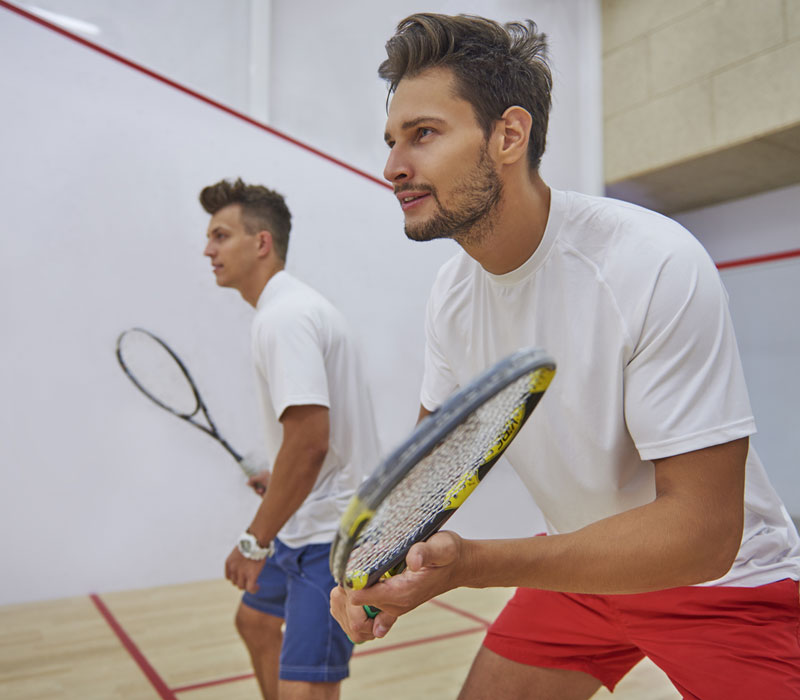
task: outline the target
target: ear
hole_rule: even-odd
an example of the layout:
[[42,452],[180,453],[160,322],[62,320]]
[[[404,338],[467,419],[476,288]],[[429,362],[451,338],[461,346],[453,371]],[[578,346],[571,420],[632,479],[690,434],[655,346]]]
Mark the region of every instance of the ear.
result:
[[529,112],[520,106],[510,106],[496,123],[494,134],[498,144],[497,162],[503,164],[512,164],[526,157],[532,123],[532,118]]
[[261,230],[255,234],[256,238],[256,253],[259,258],[267,257],[273,251],[273,245],[272,236],[270,232],[266,230]]

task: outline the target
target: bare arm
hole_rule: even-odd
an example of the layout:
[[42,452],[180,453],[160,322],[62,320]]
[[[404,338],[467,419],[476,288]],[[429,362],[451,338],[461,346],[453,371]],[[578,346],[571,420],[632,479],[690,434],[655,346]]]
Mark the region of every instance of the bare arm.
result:
[[358,641],[384,635],[397,616],[454,587],[523,586],[570,592],[619,594],[642,592],[698,583],[722,576],[732,565],[740,544],[743,525],[744,474],[748,443],[747,438],[656,461],[656,497],[652,503],[606,518],[570,534],[510,540],[464,540],[450,532],[439,533],[425,543],[415,545],[409,553],[406,572],[365,590],[346,593],[351,605],[371,604],[384,610],[375,629],[363,623],[352,610],[338,606],[337,619],[345,620]]
[[280,449],[276,457],[267,491],[249,529],[262,544],[273,540],[280,529],[301,505],[313,488],[328,450],[329,428],[329,410],[322,405],[289,406],[280,417],[283,428],[283,438]]
[[[283,427],[283,440],[275,461],[267,489],[257,512],[248,529],[262,546],[275,538],[281,528],[300,506],[311,491],[318,476],[328,450],[329,430],[329,412],[326,407],[315,405],[291,406],[285,410],[280,419]],[[226,577],[238,587],[254,593],[257,589],[256,580],[264,562],[245,559],[236,547],[226,559]]]
[[497,585],[520,585],[560,591],[613,594],[642,592],[699,583],[720,577],[728,571],[739,549],[743,528],[744,474],[748,443],[747,438],[660,460],[655,463],[656,497],[653,502],[596,522],[570,534],[520,540],[463,542],[463,585],[479,587]]

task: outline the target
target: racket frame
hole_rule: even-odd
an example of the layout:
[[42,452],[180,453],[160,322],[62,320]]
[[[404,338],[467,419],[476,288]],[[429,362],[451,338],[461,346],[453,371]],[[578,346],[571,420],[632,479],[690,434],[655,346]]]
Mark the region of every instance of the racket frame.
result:
[[354,582],[346,576],[347,562],[360,534],[370,521],[381,503],[418,463],[431,453],[443,440],[481,406],[515,381],[527,374],[541,373],[522,406],[513,416],[518,416],[518,423],[499,437],[476,472],[477,479],[465,486],[458,495],[450,499],[455,502],[442,510],[424,527],[416,541],[425,541],[443,526],[503,454],[542,397],[555,373],[556,363],[545,351],[535,348],[524,348],[507,357],[479,375],[466,386],[449,397],[439,408],[419,422],[409,437],[386,457],[371,476],[362,483],[343,515],[331,549],[330,562],[331,570],[337,582],[352,588],[360,588],[372,585],[378,580],[402,572],[408,548],[403,549],[384,567],[385,571],[371,573],[366,581]]
[[[220,434],[196,385],[189,371],[180,358],[170,347],[167,343],[153,333],[141,327],[133,327],[124,331],[118,336],[116,344],[116,357],[122,369],[134,385],[146,396],[157,405],[163,409],[189,423],[218,441],[227,452],[232,456],[243,471],[249,478],[257,473],[255,469],[246,463],[244,457],[233,448]],[[146,389],[126,363],[123,356],[122,345],[124,337],[129,333],[143,333],[161,346],[175,362],[187,380],[196,401],[196,406],[194,410],[188,413],[177,411],[162,401]],[[193,419],[201,410],[208,424],[208,427]]]

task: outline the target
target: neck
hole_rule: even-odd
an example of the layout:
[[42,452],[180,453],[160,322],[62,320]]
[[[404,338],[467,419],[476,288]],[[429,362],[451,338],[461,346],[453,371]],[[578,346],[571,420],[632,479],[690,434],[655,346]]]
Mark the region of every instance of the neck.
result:
[[498,205],[494,224],[490,232],[475,242],[459,242],[467,253],[478,262],[487,272],[498,275],[507,273],[521,266],[534,252],[542,240],[548,219],[550,206],[550,189],[536,172],[519,179],[505,182],[502,201]]
[[255,308],[259,298],[264,289],[272,277],[284,268],[283,264],[279,265],[271,266],[262,270],[255,274],[244,284],[238,290],[245,301]]

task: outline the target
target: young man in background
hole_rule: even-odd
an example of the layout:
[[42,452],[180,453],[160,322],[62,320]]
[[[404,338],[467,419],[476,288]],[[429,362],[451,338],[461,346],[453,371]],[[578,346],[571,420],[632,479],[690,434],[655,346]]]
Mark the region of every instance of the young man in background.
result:
[[328,563],[330,546],[344,508],[369,469],[377,464],[379,453],[375,424],[361,357],[343,316],[320,294],[284,270],[292,218],[282,196],[263,186],[246,184],[239,179],[232,183],[224,180],[203,189],[199,200],[210,216],[205,254],[209,257],[218,286],[234,288],[256,311],[252,326],[252,350],[264,418],[266,444],[272,470],[250,480],[267,485],[260,507],[225,563],[226,577],[245,592],[236,616],[236,626],[247,647],[264,699],[336,700],[341,680],[346,677],[353,644],[330,615],[327,602],[333,582]]

